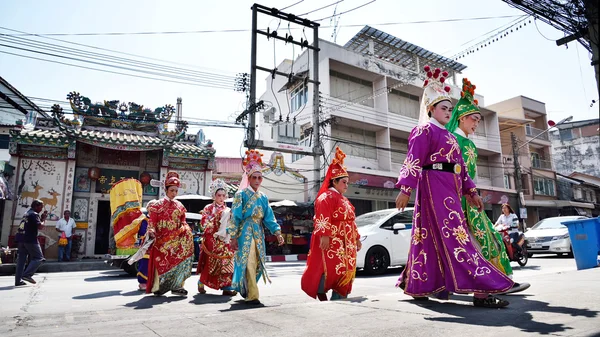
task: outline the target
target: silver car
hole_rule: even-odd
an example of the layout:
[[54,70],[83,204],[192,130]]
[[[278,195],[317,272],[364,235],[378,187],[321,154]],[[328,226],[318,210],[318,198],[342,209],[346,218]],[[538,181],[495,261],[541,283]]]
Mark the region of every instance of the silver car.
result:
[[525,236],[527,240],[527,244],[528,256],[530,257],[534,254],[557,254],[560,256],[565,254],[572,258],[573,254],[568,230],[566,226],[562,225],[562,222],[582,219],[586,219],[586,217],[578,216],[564,216],[560,217],[553,217],[544,219],[535,224],[532,228],[526,231]]

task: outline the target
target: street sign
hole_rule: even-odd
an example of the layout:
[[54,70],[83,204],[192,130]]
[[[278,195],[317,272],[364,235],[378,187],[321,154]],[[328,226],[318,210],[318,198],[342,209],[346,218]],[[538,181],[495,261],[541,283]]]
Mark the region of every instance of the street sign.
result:
[[521,208],[520,211],[520,218],[523,219],[527,219],[527,209],[525,208]]

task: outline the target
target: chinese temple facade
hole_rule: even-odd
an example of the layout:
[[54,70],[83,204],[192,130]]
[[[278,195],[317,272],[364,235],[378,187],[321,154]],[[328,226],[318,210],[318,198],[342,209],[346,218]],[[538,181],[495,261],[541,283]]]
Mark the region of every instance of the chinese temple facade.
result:
[[178,171],[184,186],[179,193],[205,195],[212,179],[215,151],[210,141],[205,142],[202,130],[197,134],[186,134],[188,126],[185,121],[181,121],[176,108],[170,105],[151,110],[132,102],[127,104],[114,101],[92,104],[88,98],[75,93],[67,95],[73,115],[66,117],[61,106],[55,105],[52,109],[52,118],[41,118],[11,130],[9,147],[11,164],[17,168],[9,181],[15,197],[5,204],[2,238],[2,244],[10,244],[17,226],[35,198],[42,200],[49,215],[45,229],[39,234],[45,238],[43,247],[46,257],[51,259],[57,255],[57,233],[54,227],[64,211],[69,209],[77,225],[75,233],[83,236],[79,250],[79,256],[98,256],[108,253],[110,225],[110,205],[108,192],[113,184],[124,178],[134,178],[140,180],[144,186],[143,203],[164,196],[164,189],[150,186],[151,179],[164,180],[168,171]]

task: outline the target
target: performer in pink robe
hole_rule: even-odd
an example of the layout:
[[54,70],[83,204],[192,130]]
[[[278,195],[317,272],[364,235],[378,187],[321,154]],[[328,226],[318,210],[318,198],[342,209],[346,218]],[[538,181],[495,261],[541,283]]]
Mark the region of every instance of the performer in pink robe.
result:
[[437,69],[432,71],[428,66],[424,69],[428,73],[421,105],[421,117],[418,126],[413,129],[410,136],[407,156],[401,169],[396,187],[401,190],[395,202],[399,209],[405,208],[413,189],[417,189],[411,243],[407,265],[398,285],[404,288],[406,294],[422,300],[434,295],[440,298],[447,298],[450,292],[461,293],[475,293],[474,305],[481,307],[505,307],[509,302],[488,294],[505,292],[513,286],[513,282],[483,257],[474,244],[473,239],[470,235],[461,205],[461,196],[465,196],[470,204],[481,210],[483,204],[467,171],[456,138],[443,127],[450,120],[452,108],[449,92],[451,87],[443,85],[448,74]]

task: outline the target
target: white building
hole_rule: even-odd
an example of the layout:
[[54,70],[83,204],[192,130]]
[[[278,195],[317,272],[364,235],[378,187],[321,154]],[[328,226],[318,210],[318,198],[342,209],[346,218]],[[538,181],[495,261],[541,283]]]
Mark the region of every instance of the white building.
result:
[[[321,98],[321,121],[335,119],[335,123],[321,127],[327,163],[321,162],[325,169],[338,145],[347,155],[345,163],[348,169],[352,186],[346,194],[360,214],[375,210],[393,207],[397,191],[393,188],[406,154],[409,133],[417,123],[423,80],[422,68],[426,65],[441,68],[448,71],[453,82],[457,83],[456,77],[466,66],[368,26],[366,26],[343,47],[320,39],[319,75]],[[258,137],[262,140],[270,140],[277,132],[277,127],[273,128],[273,121],[289,119],[301,132],[311,127],[313,108],[313,85],[301,80],[289,83],[287,77],[277,76],[273,80],[269,74],[266,79],[266,91],[260,98],[272,106],[264,116],[256,117],[260,124]],[[478,187],[493,193],[506,194],[513,191],[504,188],[501,150],[498,120],[495,112],[482,108],[483,121],[473,139],[479,150]],[[277,67],[279,71],[296,74],[301,77],[311,72],[309,56],[312,61],[312,52],[304,52],[295,61],[286,60]],[[289,154],[288,165],[305,170],[312,169],[313,158]],[[491,210],[491,203],[498,204],[501,197],[489,199],[486,209]],[[311,139],[309,135],[300,142],[305,145],[311,145]],[[453,94],[457,99],[461,90],[454,84]],[[484,98],[478,95],[479,105],[484,106]],[[307,174],[311,187],[314,183],[311,175]]]

